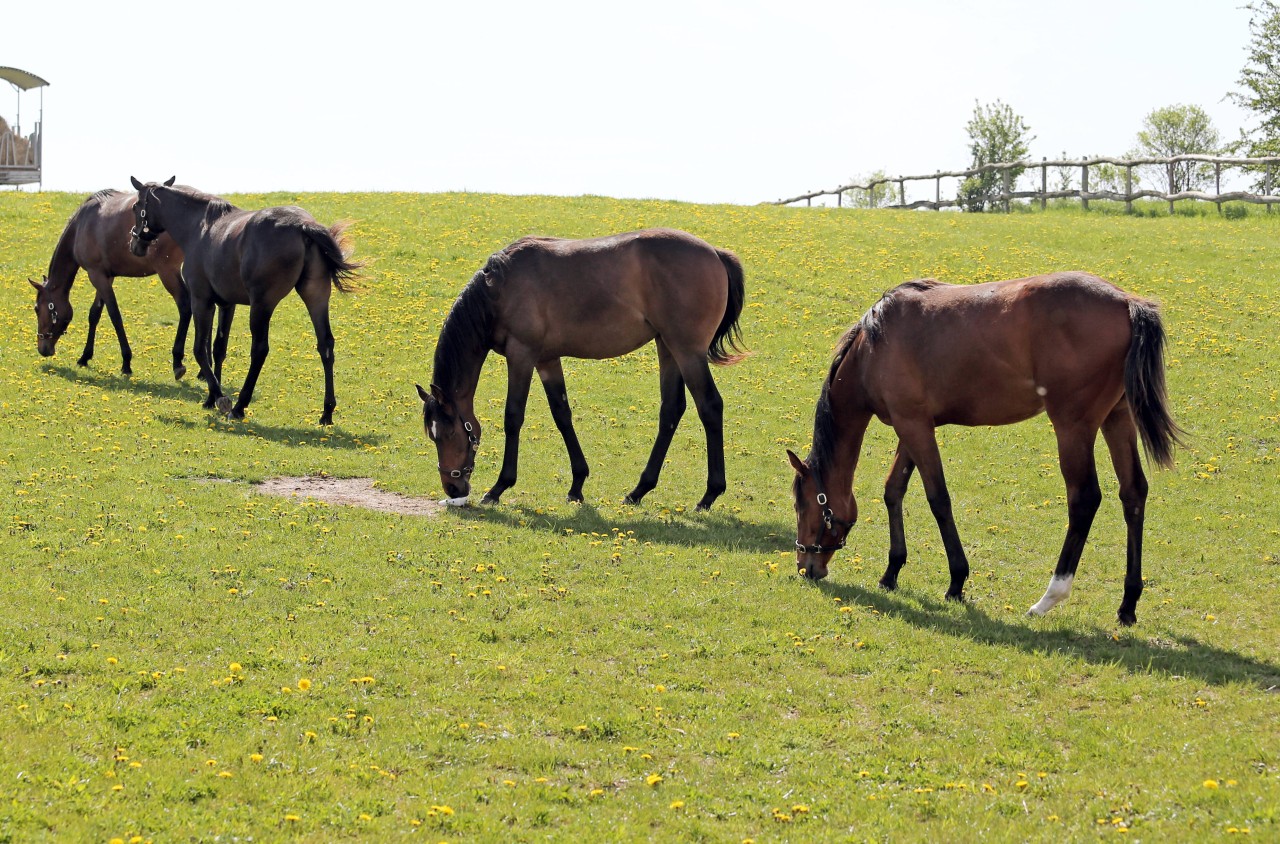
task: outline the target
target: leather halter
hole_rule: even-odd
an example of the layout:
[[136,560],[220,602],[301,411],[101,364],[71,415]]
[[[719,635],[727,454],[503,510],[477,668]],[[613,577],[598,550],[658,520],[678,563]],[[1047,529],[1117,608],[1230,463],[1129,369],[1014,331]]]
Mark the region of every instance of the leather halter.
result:
[[[854,522],[842,519],[835,516],[829,504],[828,497],[818,476],[815,471],[812,476],[814,484],[817,490],[816,499],[818,506],[822,508],[823,524],[823,530],[819,533],[815,544],[809,545],[802,544],[797,537],[795,544],[798,551],[802,553],[815,554],[824,554],[833,553],[844,548],[849,531],[853,526]],[[820,544],[823,536],[834,531],[835,526],[842,526],[845,530],[844,536],[840,538],[836,544],[830,545]]]
[[[441,474],[447,474],[450,478],[457,479],[465,477],[469,479],[473,471],[474,466],[469,466],[458,469],[447,469],[442,465],[438,463],[438,469]],[[463,426],[466,431],[471,451],[474,452],[478,450],[480,439],[474,432],[472,424],[468,421],[464,421]]]
[[60,334],[57,330],[58,320],[58,316],[53,302],[48,302],[48,309],[50,313],[52,324],[51,330],[46,332],[37,332],[37,339],[54,339]]
[[142,206],[139,212],[139,222],[130,231],[131,236],[144,243],[150,243],[157,239],[165,230],[161,227],[155,227],[154,234],[151,225],[147,220],[147,201],[152,195],[148,188],[143,194],[141,201]]

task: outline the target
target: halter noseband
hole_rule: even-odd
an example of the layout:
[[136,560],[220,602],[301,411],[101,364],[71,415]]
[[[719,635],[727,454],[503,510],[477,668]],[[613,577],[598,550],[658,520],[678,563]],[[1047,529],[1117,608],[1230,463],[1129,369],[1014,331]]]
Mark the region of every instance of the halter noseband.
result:
[[55,339],[58,335],[57,329],[58,319],[57,311],[53,302],[48,302],[48,309],[50,313],[52,324],[51,330],[46,332],[37,332],[37,339]]
[[[848,534],[854,523],[835,516],[828,502],[828,497],[823,489],[822,484],[815,471],[813,475],[814,484],[817,489],[816,502],[822,509],[823,523],[824,527],[817,537],[817,542],[812,545],[802,544],[797,537],[795,544],[798,551],[802,553],[817,554],[833,553],[844,548]],[[824,535],[833,531],[837,525],[845,527],[845,533],[835,545],[822,545],[821,541]]]
[[[438,470],[443,474],[447,474],[450,478],[457,479],[465,477],[469,479],[473,472],[473,466],[450,470],[438,463]],[[472,424],[468,421],[464,421],[464,430],[466,431],[471,451],[474,452],[478,450],[480,439],[474,432]]]
[[147,201],[151,196],[151,189],[144,191],[141,202],[142,206],[139,212],[140,226],[136,225],[130,230],[131,236],[144,243],[150,243],[157,239],[163,232],[163,228],[157,228],[153,234],[151,226],[147,219]]

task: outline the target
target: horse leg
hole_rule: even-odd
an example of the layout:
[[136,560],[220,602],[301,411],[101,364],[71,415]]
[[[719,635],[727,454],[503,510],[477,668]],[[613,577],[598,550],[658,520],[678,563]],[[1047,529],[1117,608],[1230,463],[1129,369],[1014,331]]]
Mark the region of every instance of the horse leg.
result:
[[175,380],[181,380],[185,375],[187,370],[183,362],[186,341],[192,316],[191,311],[190,295],[180,277],[176,279],[167,278],[162,274],[162,282],[174,300],[179,312],[179,318],[172,350],[173,371]]
[[[317,343],[317,350],[323,366],[325,385],[325,392],[322,414],[319,421],[319,425],[333,425],[333,412],[336,407],[333,370],[334,362],[334,337],[331,330],[328,306],[329,300],[327,296],[306,296],[306,304],[312,321]],[[323,280],[326,285],[331,283],[327,278]]]
[[[238,420],[244,418],[244,411],[252,399],[252,395],[261,370],[269,352],[269,326],[277,301],[259,300],[250,304],[251,359],[249,369],[234,406],[225,396],[217,401],[217,408],[227,414],[228,418]],[[331,351],[329,364],[331,368]]]
[[660,408],[658,432],[648,461],[634,490],[626,496],[625,503],[636,504],[650,491],[655,488],[673,436],[686,409],[685,386],[683,377],[669,349],[660,338],[656,342],[660,372]]
[[504,414],[505,443],[503,461],[498,478],[493,487],[482,497],[482,503],[498,504],[501,494],[516,484],[520,430],[523,424],[534,364],[529,357],[514,350],[509,345],[507,351],[508,389]]
[[121,351],[122,363],[121,373],[125,375],[132,375],[131,367],[132,351],[126,335],[123,319],[112,286],[113,277],[108,276],[98,280],[90,277],[99,292],[98,296],[106,307],[107,313],[116,333]]
[[946,485],[942,462],[932,423],[920,422],[894,425],[900,441],[899,448],[906,450],[907,457],[918,469],[930,508],[938,525],[947,557],[951,581],[946,594],[947,599],[963,601],[963,587],[970,570],[966,555],[954,521],[951,500]]
[[88,329],[86,343],[82,354],[77,363],[80,367],[87,367],[94,355],[96,331],[103,307],[103,301],[96,294],[88,315]]
[[723,401],[711,375],[705,353],[678,359],[681,374],[689,390],[706,433],[708,476],[706,492],[695,508],[700,511],[708,510],[714,502],[727,488],[723,444]]
[[1119,497],[1124,509],[1124,517],[1127,529],[1126,572],[1123,597],[1118,613],[1119,623],[1126,626],[1136,624],[1136,605],[1143,591],[1142,566],[1142,539],[1148,484],[1140,462],[1135,426],[1127,402],[1121,401],[1103,423],[1102,430],[1119,483]]
[[557,358],[536,365],[545,392],[553,419],[564,441],[569,455],[572,475],[572,484],[567,496],[568,502],[580,504],[583,500],[582,487],[589,474],[589,468],[573,427],[571,409],[568,401],[561,360]]
[[1068,509],[1068,528],[1056,567],[1047,589],[1041,599],[1028,610],[1029,615],[1042,616],[1069,597],[1074,576],[1094,518],[1101,502],[1101,495],[1093,453],[1097,430],[1083,423],[1055,425],[1061,470],[1066,484]]
[[234,317],[236,305],[234,303],[224,302],[218,306],[218,325],[212,348],[212,356],[215,376],[221,381],[223,370],[223,365],[227,352],[228,340]]
[[208,391],[203,407],[210,410],[220,401],[226,400],[219,380],[215,374],[210,358],[210,335],[212,331],[214,304],[211,298],[199,297],[193,293],[191,297],[191,307],[195,333],[193,352],[200,371],[204,373]]
[[888,590],[896,589],[898,575],[907,558],[903,517],[902,502],[915,466],[905,449],[899,442],[893,463],[886,479],[884,490],[884,502],[887,510],[890,535],[889,561],[885,572],[880,581],[880,585]]

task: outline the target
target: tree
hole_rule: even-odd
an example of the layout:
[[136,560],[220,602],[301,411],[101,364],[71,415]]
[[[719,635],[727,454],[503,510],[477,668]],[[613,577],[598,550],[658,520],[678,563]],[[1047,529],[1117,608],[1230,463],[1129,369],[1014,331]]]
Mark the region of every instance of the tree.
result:
[[[1137,157],[1168,157],[1190,154],[1215,155],[1223,150],[1220,138],[1209,117],[1200,107],[1192,105],[1174,105],[1154,110],[1144,118],[1143,127],[1138,133],[1138,146],[1136,152]],[[1171,170],[1164,165],[1145,165],[1140,168],[1154,184],[1169,188],[1173,192],[1201,189],[1212,182],[1213,166],[1200,162],[1182,162],[1171,166]]]
[[877,170],[873,174],[852,179],[850,183],[859,184],[868,184],[872,182],[884,182],[873,186],[870,190],[849,190],[844,193],[845,199],[851,208],[881,208],[903,203],[903,199],[898,189],[898,185],[891,181],[886,181],[886,173],[882,170]]
[[1258,0],[1245,6],[1252,13],[1249,25],[1251,39],[1248,48],[1248,62],[1241,72],[1238,82],[1244,91],[1228,93],[1228,97],[1254,115],[1258,123],[1252,129],[1242,132],[1242,145],[1251,157],[1259,157],[1280,154],[1280,4],[1275,0]]
[[[975,101],[974,114],[965,129],[970,139],[971,169],[994,163],[1022,161],[1029,152],[1029,142],[1034,139],[1024,119],[999,100],[984,107]],[[1005,176],[998,170],[967,178],[960,186],[959,197],[963,209],[969,211],[983,211],[993,204],[1002,191]],[[1015,168],[1007,174],[1011,183],[1019,177],[1025,168]]]

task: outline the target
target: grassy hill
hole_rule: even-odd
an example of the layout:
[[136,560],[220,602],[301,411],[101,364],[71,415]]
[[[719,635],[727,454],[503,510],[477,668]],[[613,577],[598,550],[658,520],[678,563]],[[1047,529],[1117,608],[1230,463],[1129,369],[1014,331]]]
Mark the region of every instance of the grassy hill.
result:
[[[0,214],[0,524],[0,713],[7,739],[0,760],[0,840],[344,839],[495,840],[1059,840],[1124,833],[1161,840],[1280,835],[1280,633],[1275,600],[1280,571],[1280,340],[1280,216],[1131,218],[1066,211],[1005,216],[852,211],[458,194],[277,194],[230,197],[242,207],[300,203],[325,223],[350,217],[368,291],[333,299],[338,406],[333,429],[318,428],[323,380],[308,317],[296,298],[277,310],[267,362],[247,420],[232,424],[201,408],[202,384],[172,381],[168,353],[177,312],[156,278],[116,283],[134,351],[133,377],[121,377],[114,333],[103,319],[91,367],[77,368],[93,288],[82,274],[73,294],[77,314],[54,359],[36,355],[32,290],[79,195],[1,193]],[[863,518],[821,585],[795,577],[787,447],[806,453],[814,405],[835,339],[886,289],[915,276],[971,283],[1065,269],[1088,269],[1164,304],[1173,412],[1192,437],[1171,472],[1150,472],[1144,594],[1134,629],[1115,626],[1124,568],[1124,527],[1103,445],[1098,443],[1104,499],[1069,602],[1041,620],[1024,616],[1051,574],[1067,519],[1052,433],[1044,418],[1011,427],[940,432],[957,522],[974,568],[964,606],[944,602],[946,558],[918,482],[906,498],[910,560],[895,594],[876,589],[889,546],[880,493],[895,439],[873,422],[856,485]],[[413,383],[428,383],[435,340],[452,299],[489,254],[525,233],[586,236],[657,225],[686,229],[742,256],[749,290],[741,327],[752,358],[714,373],[725,399],[729,489],[709,515],[691,512],[705,485],[704,436],[692,410],[679,429],[659,487],[637,508],[620,504],[646,460],[657,421],[657,363],[651,347],[619,360],[564,362],[578,432],[592,469],[585,506],[564,504],[569,462],[539,390],[530,397],[518,483],[498,505],[416,518],[258,495],[249,483],[284,474],[368,477],[396,493],[442,496]],[[490,357],[476,403],[485,431],[474,482],[482,492],[498,474],[505,379],[502,358]],[[248,360],[247,312],[239,313],[225,379],[238,388]]]

